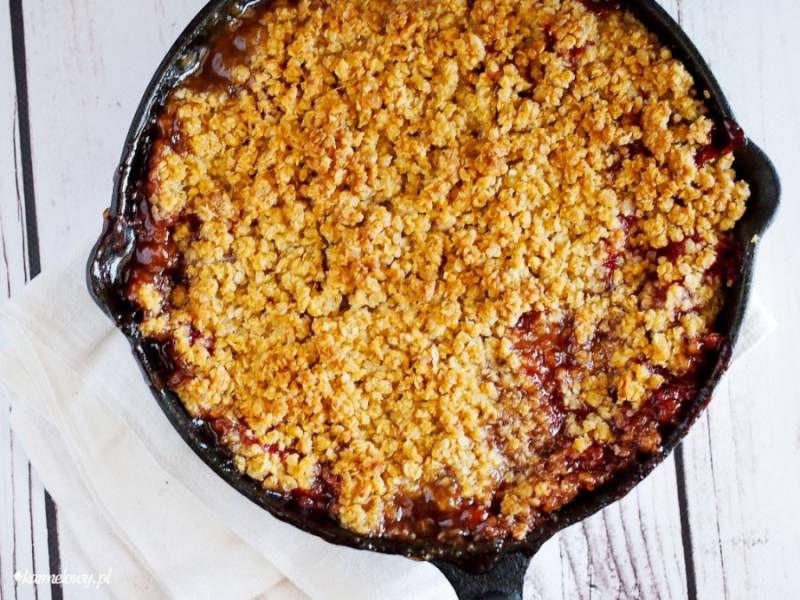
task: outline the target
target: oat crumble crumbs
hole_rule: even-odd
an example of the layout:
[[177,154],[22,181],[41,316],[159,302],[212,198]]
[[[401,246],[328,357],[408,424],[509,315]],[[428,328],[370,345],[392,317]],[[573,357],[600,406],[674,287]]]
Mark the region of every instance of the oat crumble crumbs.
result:
[[128,290],[143,311],[142,334],[166,343],[177,365],[172,384],[191,415],[209,420],[241,469],[269,489],[293,493],[301,504],[326,509],[346,527],[360,534],[449,539],[520,538],[584,490],[591,490],[642,454],[658,450],[662,431],[695,390],[697,369],[722,340],[712,331],[736,253],[727,234],[743,214],[750,190],[734,173],[732,154],[708,155],[713,124],[686,68],[626,11],[589,9],[581,0],[305,0],[262,8],[216,45],[203,74],[179,87],[165,106],[139,219],[144,223]]

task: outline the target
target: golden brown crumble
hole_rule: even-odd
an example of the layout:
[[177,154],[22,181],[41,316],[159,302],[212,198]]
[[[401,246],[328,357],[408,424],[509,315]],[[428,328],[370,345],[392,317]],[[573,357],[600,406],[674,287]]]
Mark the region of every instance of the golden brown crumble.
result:
[[589,10],[581,0],[308,0],[263,8],[227,37],[228,52],[213,50],[205,73],[174,91],[161,120],[162,136],[154,145],[145,216],[152,230],[139,240],[139,265],[169,263],[170,280],[134,277],[129,291],[144,310],[143,334],[167,342],[178,366],[172,383],[190,414],[210,420],[240,469],[269,489],[293,493],[309,506],[321,503],[346,527],[364,535],[519,538],[548,515],[644,453],[660,448],[660,426],[671,421],[695,390],[694,378],[704,357],[721,343],[713,331],[734,253],[726,235],[744,212],[749,187],[735,177],[732,154],[698,160],[712,135],[712,123],[687,71],[629,12]]

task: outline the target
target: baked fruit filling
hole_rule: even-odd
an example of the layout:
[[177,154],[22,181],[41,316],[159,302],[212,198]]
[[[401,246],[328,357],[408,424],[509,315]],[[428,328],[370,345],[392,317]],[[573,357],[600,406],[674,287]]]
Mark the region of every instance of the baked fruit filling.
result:
[[663,432],[681,416],[726,342],[713,328],[724,299],[740,268],[739,250],[730,233],[745,209],[749,186],[735,177],[732,151],[744,138],[734,123],[715,123],[685,67],[638,21],[614,2],[583,0],[305,0],[264,4],[217,35],[201,70],[174,91],[163,110],[136,219],[137,252],[128,269],[127,295],[142,312],[141,333],[163,347],[173,366],[169,382],[193,417],[208,421],[240,470],[311,511],[323,511],[360,535],[448,541],[520,539],[578,496],[605,482],[643,456],[660,451]]

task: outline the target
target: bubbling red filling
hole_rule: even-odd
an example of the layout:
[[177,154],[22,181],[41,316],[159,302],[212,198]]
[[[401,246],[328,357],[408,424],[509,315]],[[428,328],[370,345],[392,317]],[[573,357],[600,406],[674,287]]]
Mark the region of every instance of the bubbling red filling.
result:
[[711,131],[709,143],[697,153],[695,160],[698,167],[702,167],[707,163],[720,157],[733,152],[746,144],[746,138],[744,132],[736,122],[730,119],[724,119],[721,124],[716,124]]
[[620,2],[611,0],[581,0],[581,2],[587,9],[601,17],[606,15],[613,11],[621,10]]

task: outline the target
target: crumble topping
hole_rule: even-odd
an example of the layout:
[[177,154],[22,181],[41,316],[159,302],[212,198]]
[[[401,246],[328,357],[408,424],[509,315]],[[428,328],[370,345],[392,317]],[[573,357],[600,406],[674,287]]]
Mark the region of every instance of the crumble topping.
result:
[[208,420],[243,472],[311,509],[325,510],[358,534],[445,540],[520,538],[552,513],[661,444],[660,432],[696,392],[700,372],[724,342],[712,328],[739,263],[729,232],[743,213],[750,190],[733,172],[731,123],[715,128],[686,68],[631,15],[606,3],[575,0],[305,0],[262,7],[214,41],[203,72],[176,89],[163,111],[140,215],[137,252],[127,291],[143,312],[142,334],[165,343],[176,366],[170,383],[192,416]]

